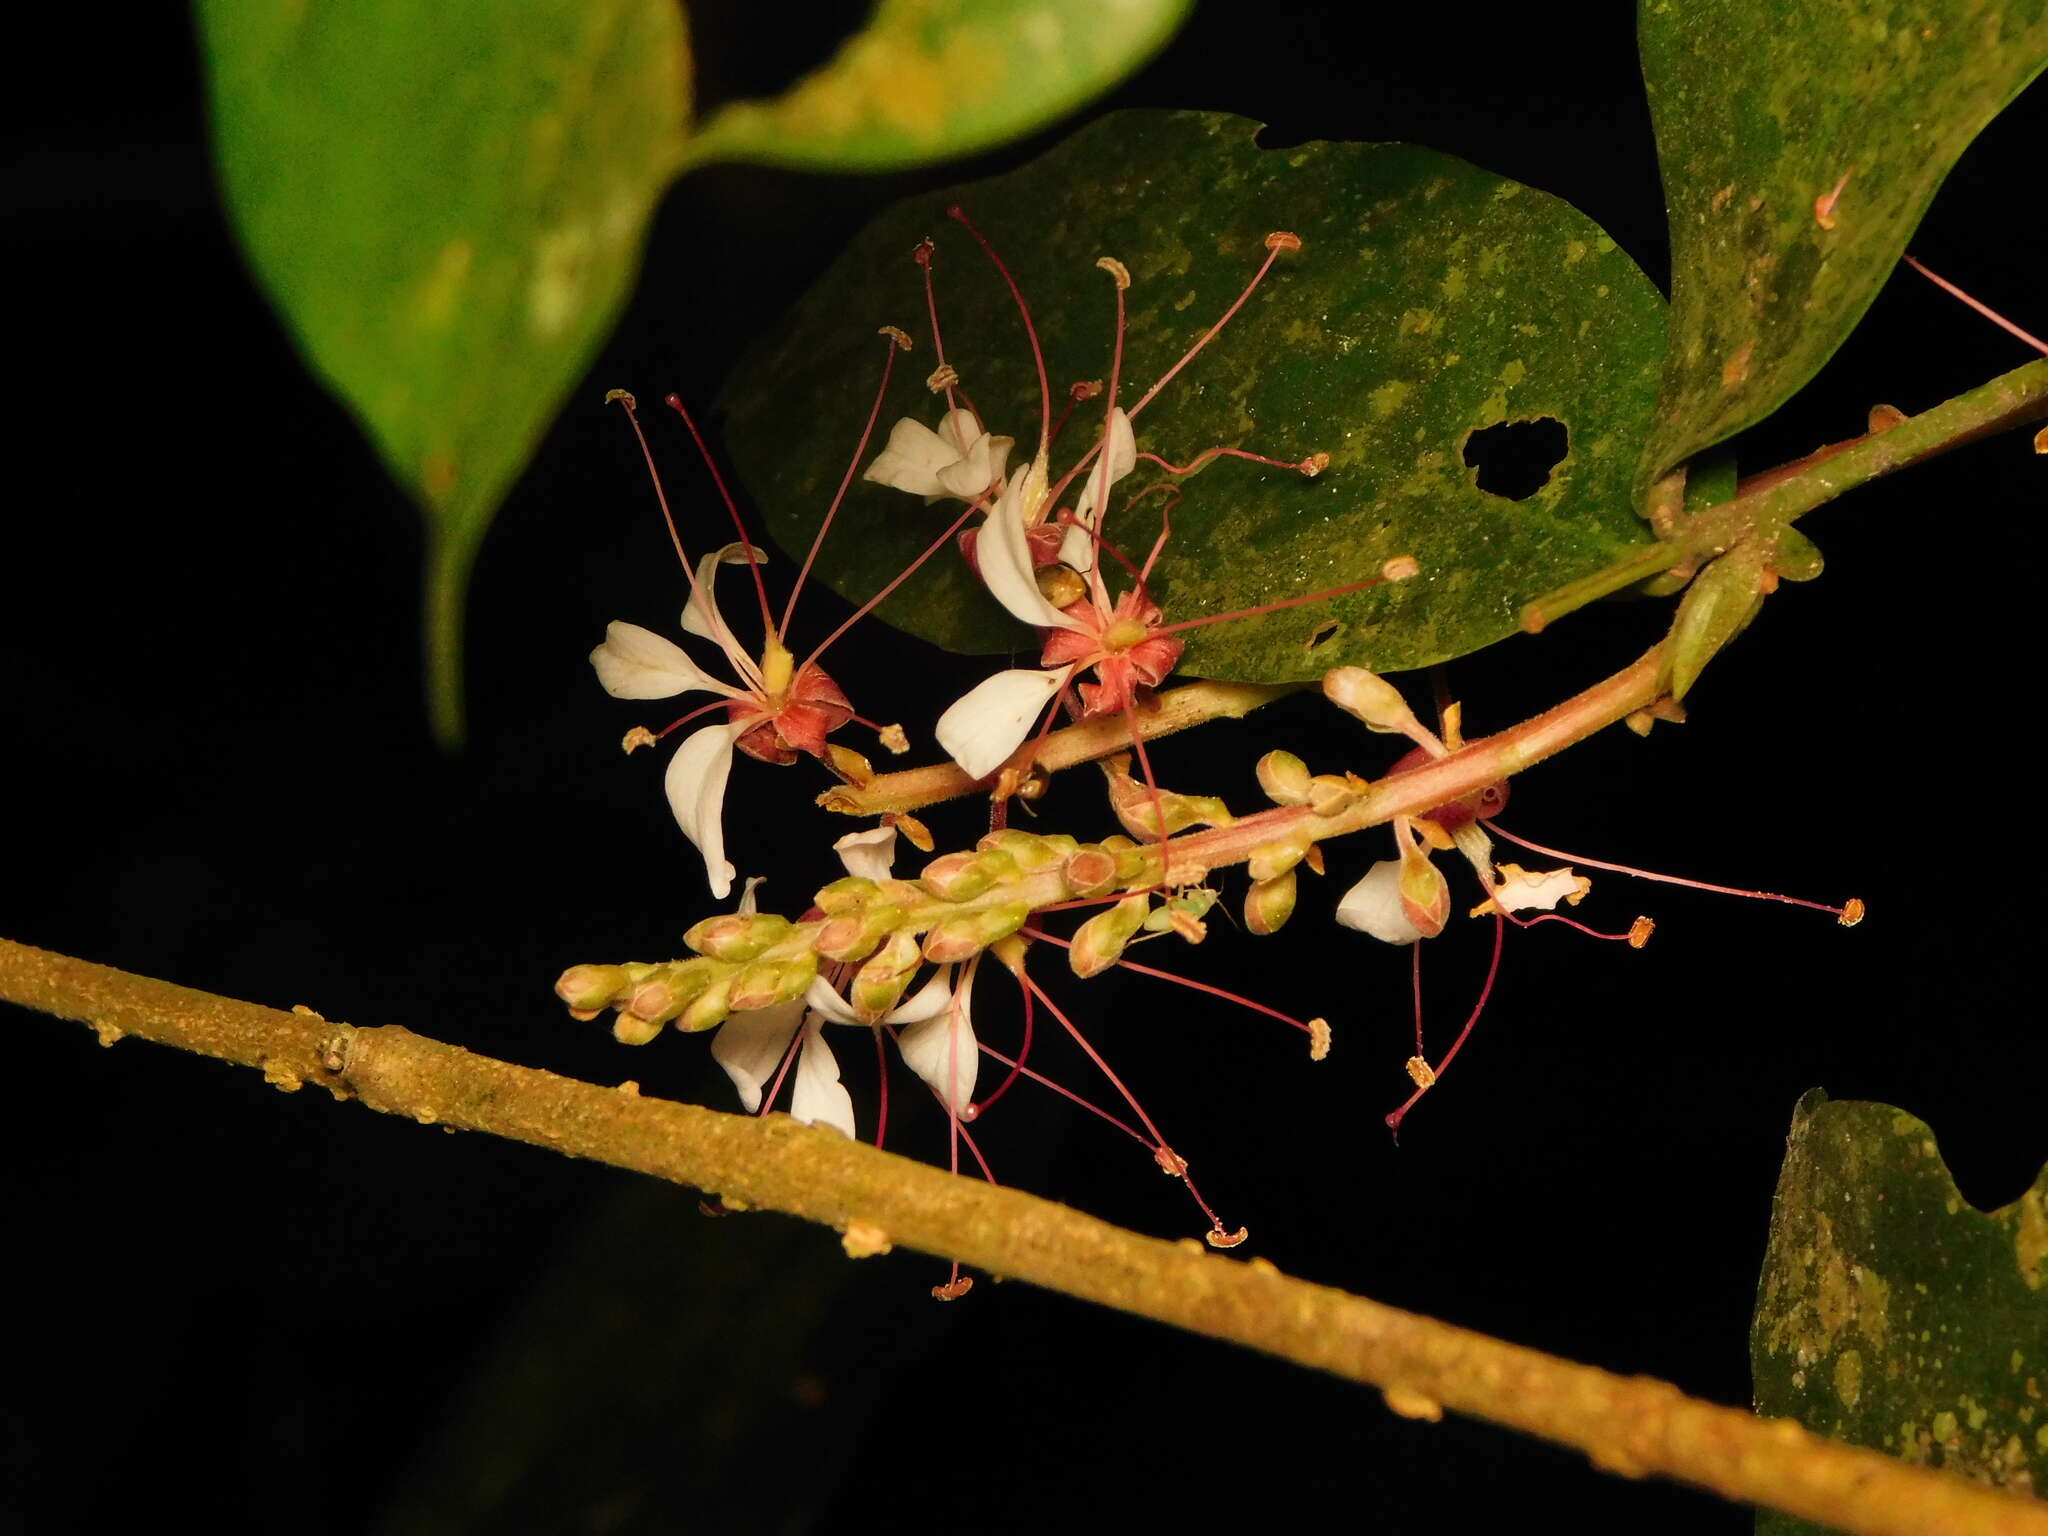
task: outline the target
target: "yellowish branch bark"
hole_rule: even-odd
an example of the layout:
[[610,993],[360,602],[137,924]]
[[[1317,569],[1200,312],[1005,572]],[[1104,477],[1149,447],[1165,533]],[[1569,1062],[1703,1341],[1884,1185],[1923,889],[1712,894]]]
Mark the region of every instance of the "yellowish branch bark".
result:
[[1285,1275],[1260,1259],[1245,1263],[1127,1232],[1045,1200],[954,1176],[774,1115],[760,1120],[641,1097],[630,1087],[604,1088],[477,1055],[394,1026],[359,1028],[219,997],[0,940],[0,998],[94,1026],[106,1044],[130,1034],[258,1068],[281,1089],[310,1083],[384,1113],[488,1133],[619,1166],[838,1228],[852,1254],[905,1245],[1380,1387],[1395,1412],[1433,1418],[1447,1407],[1584,1451],[1599,1468],[1629,1476],[1662,1475],[1870,1536],[2048,1536],[2048,1508],[1813,1435],[1800,1426],[1694,1400],[1658,1380],[1619,1377]]

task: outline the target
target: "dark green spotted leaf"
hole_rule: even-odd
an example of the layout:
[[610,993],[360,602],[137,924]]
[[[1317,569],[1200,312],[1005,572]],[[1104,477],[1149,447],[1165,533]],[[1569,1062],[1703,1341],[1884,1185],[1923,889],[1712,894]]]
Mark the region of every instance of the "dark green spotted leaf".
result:
[[692,161],[741,160],[825,170],[879,170],[915,165],[984,148],[1024,134],[1076,107],[1130,74],[1164,43],[1186,14],[1186,0],[879,0],[869,24],[828,63],[775,100],[734,103],[710,117],[688,148]]
[[[1600,568],[1649,537],[1630,508],[1629,481],[1646,433],[1663,342],[1664,305],[1638,269],[1596,226],[1558,200],[1437,153],[1402,145],[1314,144],[1269,152],[1254,144],[1255,123],[1219,114],[1130,112],[1108,116],[1017,173],[900,203],[877,219],[743,364],[725,396],[724,440],[773,535],[794,553],[809,543],[851,455],[880,367],[876,326],[892,322],[920,337],[882,415],[934,422],[943,406],[922,384],[934,362],[914,246],[932,235],[947,359],[992,430],[1016,437],[1026,458],[1039,438],[1039,394],[1023,328],[1005,286],[947,206],[963,205],[1019,279],[1044,343],[1057,407],[1072,383],[1108,375],[1115,294],[1096,257],[1119,257],[1133,278],[1122,400],[1133,404],[1236,299],[1266,256],[1270,230],[1302,237],[1218,339],[1137,418],[1138,446],[1180,464],[1219,444],[1292,462],[1325,451],[1331,464],[1317,479],[1224,457],[1187,479],[1154,585],[1170,621],[1263,604],[1373,576],[1390,556],[1414,555],[1419,578],[1299,609],[1190,631],[1185,668],[1200,675],[1267,682],[1307,678],[1343,662],[1404,669],[1471,651],[1516,631],[1520,603]],[[899,572],[961,509],[857,481],[826,545],[820,568],[843,595],[863,600]],[[890,622],[952,649],[990,652],[1030,643],[948,550],[880,610]],[[1548,418],[1559,426],[1520,429],[1564,456],[1510,496],[1479,488],[1484,429]],[[1117,491],[1107,535],[1142,560],[1160,527],[1160,495],[1124,507],[1160,471],[1144,463]],[[1053,454],[1056,474],[1100,432],[1102,398],[1081,406]]]
[[1846,5],[1830,0],[1642,0],[1640,46],[1669,212],[1672,252],[1672,336],[1655,429],[1641,467],[1642,486],[1685,458],[1768,415],[1816,373],[1851,331],[1889,275],[1948,170],[1979,131],[2048,61],[2048,0],[1981,0],[1968,6]]
[[357,415],[391,472],[420,502],[430,527],[429,644],[436,723],[445,740],[460,734],[460,617],[468,573],[489,520],[622,306],[636,272],[650,211],[680,161],[690,96],[682,9],[672,0],[540,0],[510,11],[487,0],[362,0],[346,7],[267,0],[206,0],[201,9],[219,161],[231,214],[251,262],[311,363]]
[[[1833,1101],[1816,1089],[1799,1102],[1776,1195],[1751,1344],[1757,1410],[1798,1420],[1815,1431],[2017,1491],[2048,1487],[2048,1168],[2017,1201],[1995,1212],[1982,1213],[1960,1197],[1926,1124],[1901,1110],[1871,1102]],[[1765,1536],[1791,1536],[1821,1528],[1768,1512],[1758,1522]]]

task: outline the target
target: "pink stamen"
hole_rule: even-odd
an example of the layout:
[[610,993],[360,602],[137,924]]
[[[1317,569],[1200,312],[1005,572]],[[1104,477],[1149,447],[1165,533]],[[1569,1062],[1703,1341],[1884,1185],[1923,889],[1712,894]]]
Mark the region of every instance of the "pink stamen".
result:
[[1049,380],[1038,336],[1027,304],[1016,281],[992,245],[958,205],[948,207],[947,215],[962,224],[980,245],[1006,283],[1021,314],[1034,359],[1041,391],[1041,445],[1050,441],[1051,419]]
[[1067,394],[1067,403],[1060,416],[1051,429],[1048,446],[1057,442],[1074,411],[1082,400],[1089,398],[1100,391],[1100,384],[1094,381],[1079,381],[1069,387]]
[[769,1113],[780,1094],[784,1081],[805,1041],[805,1021],[800,1017],[799,1025],[784,1053],[780,1066],[768,1089],[763,1095],[756,1113],[758,1117]]
[[[913,252],[913,259],[921,267],[937,368],[943,370],[946,363],[940,324],[936,304],[934,279],[935,243],[927,236]],[[954,408],[955,387],[947,386],[946,394],[949,411]]]
[[2042,353],[2048,354],[2048,344],[2027,332],[1957,286],[1930,270],[1909,254],[1903,254],[1903,261],[1936,285],[2006,331]]
[[1269,246],[1269,254],[1242,293],[1223,315],[1152,387],[1127,414],[1133,421],[1159,392],[1220,333],[1256,290],[1286,245],[1276,243]]
[[985,509],[983,497],[971,504],[919,555],[895,578],[861,605],[814,649],[798,671],[815,665],[828,648],[848,632],[857,622],[875,609],[937,552],[949,543],[971,515]]
[[[977,1043],[980,1051],[1002,1064],[1010,1067],[1018,1074],[1056,1093],[1078,1106],[1087,1110],[1119,1130],[1149,1151],[1154,1145],[1137,1129],[1073,1091],[1012,1059],[985,1043]],[[980,1106],[985,1113],[987,1103]]]
[[607,399],[618,401],[627,416],[646,463],[665,525],[678,556],[693,599],[725,638],[723,647],[739,666],[759,684],[758,673],[710,598],[699,586],[694,564],[689,558],[680,537],[674,516],[642,426],[638,419],[636,403],[631,394],[623,390],[611,392]]
[[[1198,991],[1238,1005],[1283,1022],[1305,1033],[1311,1032],[1307,1024],[1265,1004],[1223,988],[1161,969],[1148,966],[1128,959],[1120,958],[1113,964],[1137,973]],[[1044,941],[1065,949],[1071,949],[1071,942],[1037,929],[1028,927],[1022,930],[1027,937]],[[1115,901],[1130,893],[1126,892],[1102,900]],[[1059,910],[1053,906],[1039,911]]]
[[1150,1136],[1155,1149],[1166,1147],[1165,1140],[1140,1103],[1095,1049],[1045,992],[1026,975],[1020,972],[1019,979],[1048,1009],[1136,1114]]
[[1421,969],[1422,945],[1418,942],[1411,945],[1413,1008],[1415,1031],[1415,1055],[1426,1059],[1424,1035],[1424,1017]]
[[877,1055],[879,1092],[878,1118],[875,1136],[875,1145],[878,1150],[883,1149],[889,1106],[889,1076],[886,1052],[882,1038],[882,1029],[878,1027],[872,1031]]
[[[1028,1059],[1033,1041],[1034,1025],[1034,1005],[1030,989],[1019,986],[1024,1010],[1023,1036],[1016,1061],[1009,1063],[1011,1071],[992,1093],[971,1107],[974,1118],[978,1119],[1009,1090],[1011,1086],[1025,1070],[1023,1063]],[[989,1048],[982,1046],[984,1052]]]
[[[893,369],[897,345],[893,339],[884,336],[885,362],[881,381],[858,445],[795,580],[776,633],[778,640],[786,638],[796,602],[827,533],[865,454],[878,420]],[[749,560],[755,567],[757,582],[760,578],[758,564]]]
[[[1453,1045],[1433,1068],[1431,1086],[1440,1080],[1470,1035],[1489,999],[1499,968],[1504,940],[1505,926],[1496,912],[1496,931],[1492,957],[1479,999]],[[1385,1117],[1385,1122],[1397,1140],[1402,1120],[1429,1088],[1418,1086],[1413,1094],[1396,1110]]]
[[1848,917],[1848,908],[1780,894],[1738,888],[1659,873],[1636,867],[1579,856],[1539,844],[1508,831],[1494,821],[1482,821],[1481,825],[1494,834],[1533,852],[1579,865],[1716,894],[1777,902],[1827,913],[1844,922]]
[[1156,490],[1165,492],[1167,497],[1161,511],[1161,531],[1137,577],[1141,587],[1149,583],[1151,574],[1170,537],[1170,514],[1179,504],[1182,494],[1179,488],[1162,482],[1149,487],[1135,495],[1126,503],[1127,511],[1146,495]]
[[707,713],[725,707],[728,701],[720,699],[692,710],[655,733],[655,739],[660,740],[691,721]]
[[1163,847],[1171,836],[1161,794],[1152,770],[1135,711],[1128,707],[1123,711],[1126,724],[1149,794],[1158,829],[1158,840],[1162,847],[1162,877],[1170,870],[1170,854]]
[[774,633],[774,620],[755,548],[741,518],[735,501],[696,423],[678,394],[671,392],[664,397],[664,403],[682,416],[739,535],[739,541],[747,553],[747,563],[752,574],[762,614],[765,632]]
[[1108,446],[1119,390],[1127,319],[1125,287],[1129,275],[1119,266],[1111,271],[1115,305],[1114,339],[1101,445],[1092,474],[1100,474],[1101,492],[1095,497],[1090,534],[1097,553],[1090,566],[1089,581],[1099,606],[1106,609],[1110,604],[1101,576],[1100,548],[1103,542],[1101,531],[1106,522],[1110,492]]
[[1185,466],[1174,466],[1161,455],[1148,451],[1140,451],[1137,456],[1141,460],[1149,460],[1171,474],[1182,476],[1190,475],[1219,457],[1233,457],[1277,468],[1292,470],[1311,476],[1321,473],[1329,465],[1325,455],[1313,455],[1300,461],[1284,461],[1235,448],[1215,447],[1200,453]]
[[1591,938],[1608,941],[1632,942],[1634,936],[1631,931],[1609,932],[1598,930],[1584,923],[1557,912],[1543,912],[1527,919],[1502,908],[1499,913],[1508,921],[1522,928],[1528,928],[1542,922],[1556,922],[1561,923]]
[[1377,576],[1361,581],[1263,605],[1181,621],[1153,629],[1151,635],[1164,635],[1209,624],[1262,615],[1363,590],[1384,583],[1385,576]]

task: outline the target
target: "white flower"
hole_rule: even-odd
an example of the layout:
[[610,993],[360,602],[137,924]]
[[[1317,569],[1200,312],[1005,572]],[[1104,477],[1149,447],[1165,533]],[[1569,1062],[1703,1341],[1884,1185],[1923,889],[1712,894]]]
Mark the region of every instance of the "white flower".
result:
[[1020,747],[1046,704],[1056,696],[1075,669],[1069,667],[1050,670],[1012,669],[992,675],[950,706],[935,725],[935,738],[963,770],[977,780],[989,776]]
[[833,846],[848,874],[880,882],[890,878],[897,835],[895,827],[886,825],[872,829],[851,833],[836,840]]
[[1368,934],[1390,944],[1403,945],[1416,942],[1426,935],[1406,914],[1400,888],[1401,860],[1378,861],[1339,901],[1335,919],[1342,925]]
[[1075,504],[1075,521],[1066,532],[1060,550],[1060,560],[1085,575],[1094,567],[1095,543],[1092,533],[1099,523],[1099,509],[1107,504],[1109,488],[1136,468],[1135,437],[1127,414],[1120,406],[1110,410],[1106,433],[1097,459]]
[[701,670],[679,646],[649,630],[624,621],[614,621],[607,625],[605,642],[590,653],[590,660],[606,693],[621,699],[648,699],[670,697],[693,690],[711,691],[731,697],[739,695],[739,690],[718,681]]
[[973,413],[963,408],[947,412],[936,431],[910,418],[900,419],[892,429],[888,443],[864,473],[864,479],[925,497],[929,501],[949,497],[972,502],[1003,476],[1015,439],[984,432]]
[[[924,1019],[910,1024],[898,1035],[898,1045],[905,1063],[931,1087],[956,1117],[964,1115],[973,1101],[979,1062],[979,1048],[971,1025],[970,1000],[972,983],[979,960],[978,955],[967,966],[958,989],[952,991],[946,1004]],[[913,1002],[921,1001],[926,994],[922,993]]]
[[803,1036],[795,1067],[790,1113],[799,1122],[829,1126],[852,1139],[855,1134],[852,1099],[840,1080],[837,1060],[822,1036],[822,1018],[800,999],[730,1016],[719,1027],[711,1043],[711,1053],[733,1081],[748,1112],[760,1109],[764,1086],[777,1073],[801,1024]]
[[1570,866],[1548,871],[1531,871],[1514,864],[1503,862],[1498,867],[1502,882],[1492,888],[1490,902],[1480,910],[1496,904],[1510,912],[1553,911],[1561,900],[1576,906],[1590,890],[1591,881],[1586,877],[1576,876]]
[[725,857],[722,824],[722,805],[737,738],[756,723],[752,720],[711,725],[689,735],[673,756],[664,776],[664,789],[677,824],[702,855],[712,896],[722,899],[729,893],[736,870]]

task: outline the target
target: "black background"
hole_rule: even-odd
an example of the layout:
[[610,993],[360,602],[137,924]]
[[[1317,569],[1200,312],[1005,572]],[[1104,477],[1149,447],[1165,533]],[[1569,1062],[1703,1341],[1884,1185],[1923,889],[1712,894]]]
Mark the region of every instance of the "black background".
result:
[[[709,902],[644,756],[622,761],[617,737],[641,716],[596,689],[583,656],[613,616],[659,624],[680,592],[606,386],[708,399],[748,337],[889,196],[1015,164],[1057,136],[917,177],[830,179],[739,168],[693,174],[663,204],[634,306],[497,522],[474,582],[468,752],[438,755],[418,707],[416,521],[341,409],[312,382],[237,257],[209,176],[195,43],[179,14],[141,9],[52,38],[41,83],[17,82],[8,150],[15,384],[0,681],[7,811],[0,933],[183,983],[363,1024],[398,1022],[512,1060],[724,1106],[731,1092],[698,1040],[669,1037],[635,1053],[564,1017],[548,986],[568,962],[666,954]],[[691,1194],[523,1147],[383,1119],[207,1062],[8,1009],[3,1144],[12,1256],[6,1493],[30,1531],[97,1531],[170,1511],[220,1530],[646,1532],[707,1520],[778,1529],[1042,1528],[1048,1521],[1290,1524],[1329,1513],[1362,1530],[1470,1529],[1503,1497],[1601,1529],[1743,1530],[1747,1515],[1685,1490],[1611,1480],[1569,1455],[1479,1425],[1395,1420],[1371,1393],[1012,1284],[942,1308],[926,1296],[944,1268],[908,1254],[852,1266],[829,1233],[766,1216],[706,1221]],[[1830,558],[1824,580],[1784,592],[1698,688],[1686,727],[1602,737],[1520,781],[1510,824],[1543,841],[1713,879],[1871,904],[1854,933],[1809,913],[1603,879],[1585,913],[1661,920],[1644,954],[1547,931],[1513,935],[1493,1011],[1396,1150],[1378,1123],[1405,1088],[1406,965],[1320,911],[1371,852],[1341,848],[1287,936],[1257,944],[1227,930],[1174,963],[1338,1025],[1333,1058],[1312,1069],[1292,1031],[1134,979],[1092,984],[1075,1006],[1255,1252],[1296,1273],[1731,1403],[1747,1398],[1746,1327],[1787,1117],[1803,1089],[1891,1101],[1928,1119],[1971,1201],[2014,1199],[2046,1156],[2030,752],[2042,464],[2009,436],[1860,492],[1806,522]],[[1565,196],[1665,279],[1661,200],[1626,5],[1480,22],[1439,8],[1367,25],[1272,1],[1205,5],[1171,49],[1105,104],[1225,108],[1271,124],[1265,140],[1413,139]],[[1742,446],[1756,469],[1857,431],[1873,402],[1919,410],[2025,360],[2024,349],[1906,273],[1815,383]],[[1981,137],[1938,198],[1913,249],[1932,266],[2039,330],[2036,185],[2048,103],[2038,85]],[[1019,1093],[980,1132],[1006,1180],[1162,1236],[1199,1232],[1194,1212],[1140,1151],[1076,1110]],[[1665,610],[1618,603],[1451,669],[1475,730],[1507,724],[1604,674],[1646,644]],[[799,903],[837,826],[805,804],[820,775],[742,762],[726,815],[738,862]],[[1163,778],[1249,802],[1256,753],[1373,754],[1306,700],[1159,751]],[[735,5],[696,19],[704,102],[776,88],[831,51],[839,32]],[[876,629],[841,658],[854,697],[930,682],[930,713],[984,671]],[[1429,951],[1434,1030],[1453,1030],[1485,964],[1486,926],[1466,923]],[[930,1113],[902,1120],[903,1150],[943,1153]],[[842,1047],[858,1104],[872,1104],[872,1061]],[[1079,787],[1060,806],[1075,831],[1105,830]],[[1048,1045],[1044,1060],[1092,1092],[1081,1065]],[[933,819],[963,842],[974,812]]]

